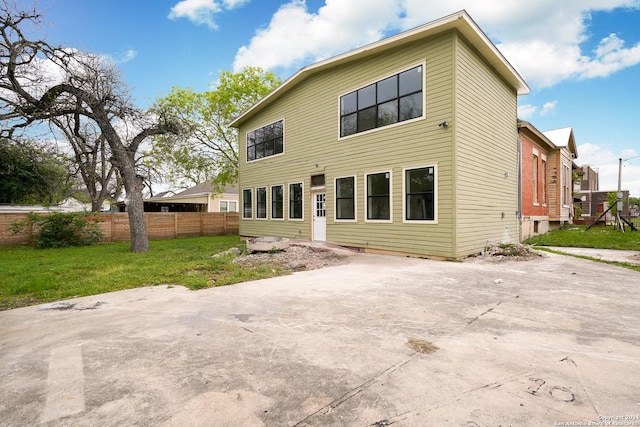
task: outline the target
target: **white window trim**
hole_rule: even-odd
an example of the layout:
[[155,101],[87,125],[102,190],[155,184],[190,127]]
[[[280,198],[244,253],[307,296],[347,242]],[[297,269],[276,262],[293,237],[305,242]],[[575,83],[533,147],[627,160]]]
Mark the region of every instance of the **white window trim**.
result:
[[[408,224],[418,224],[422,225],[427,224],[431,224],[438,225],[438,163],[432,163],[432,164],[412,166],[403,168],[402,175],[402,204],[403,202],[402,213],[403,223]],[[406,171],[410,170],[428,168],[433,166],[434,170],[434,220],[406,220],[407,213],[406,210]]]
[[[403,68],[379,78],[377,78],[357,87],[355,87],[337,96],[337,101],[338,141],[345,140],[358,136],[370,134],[381,130],[394,128],[394,127],[426,119],[426,60],[423,60],[407,67],[403,67]],[[395,75],[407,71],[421,65],[423,68],[422,91],[423,96],[422,98],[423,104],[422,115],[419,117],[376,128],[361,132],[357,132],[351,135],[345,136],[341,136],[341,125],[340,102],[341,97],[348,94]]]
[[[357,175],[348,175],[336,177],[334,179],[333,196],[334,194],[334,222],[351,223],[356,223],[358,218],[357,205]],[[337,184],[337,180],[344,178],[354,178],[354,219],[338,219],[337,216],[337,190],[336,192]]]
[[[254,207],[255,199],[254,192],[253,188],[246,188],[242,190],[242,195],[241,200],[242,204],[241,217],[244,220],[254,220]],[[251,207],[251,217],[245,217],[245,211],[244,204],[245,206],[244,193],[246,191],[250,191],[251,195],[251,202],[252,200]]]
[[[269,195],[271,199],[270,211],[271,215],[270,219],[274,221],[284,221],[285,219],[285,207],[284,205],[286,200],[285,193],[285,188],[284,184],[276,184],[269,187]],[[283,200],[282,201],[283,205],[282,210],[282,218],[274,218],[273,215],[273,205],[272,207],[273,199],[273,188],[275,187],[282,187],[282,196]]]
[[[244,151],[245,163],[251,163],[258,162],[262,160],[276,158],[285,154],[286,153],[285,134],[285,121],[284,116],[283,118],[277,119],[248,130],[245,133],[245,140]],[[247,156],[248,138],[248,133],[252,132],[256,130],[275,123],[280,121],[284,122],[283,123],[283,130],[282,134],[283,142],[282,141],[283,147],[283,152],[281,153],[270,156],[260,158],[260,159],[249,160]]]
[[[304,183],[303,181],[296,181],[287,184],[287,196],[286,200],[287,204],[287,219],[290,221],[304,222],[305,194]],[[302,191],[302,218],[291,218],[290,205],[290,185],[294,185],[300,183]]]
[[549,168],[547,160],[547,156],[543,153],[541,154],[542,164],[542,171],[543,176],[542,183],[542,189],[543,199],[542,206],[547,208],[549,194],[548,193],[548,185],[544,185],[548,183],[548,168]]
[[536,162],[534,169],[531,173],[536,172],[536,177],[533,198],[532,204],[535,208],[540,206],[539,200],[538,202],[539,197],[538,193],[540,189],[540,170],[538,166],[540,162],[540,155],[538,150],[534,148],[532,151]]
[[[573,194],[568,195],[564,194],[565,190],[572,191],[572,182],[569,178],[571,175],[571,168],[567,163],[563,161],[562,163],[561,186],[562,189],[561,194],[563,195],[562,204],[562,208],[569,208],[569,204],[564,203],[566,198],[566,200],[573,199]],[[567,184],[566,189],[565,184]]]
[[[259,221],[265,221],[269,219],[269,200],[268,187],[266,186],[255,187],[255,219]],[[265,191],[265,210],[266,208],[265,217],[263,218],[259,218],[258,215],[258,205],[257,194],[259,189],[264,189]]]
[[[364,173],[364,183],[363,181],[364,189],[364,221],[370,223],[393,223],[393,175],[392,170],[382,170],[380,171],[376,171]],[[368,198],[367,177],[370,175],[379,174],[382,173],[389,173],[389,213],[390,218],[387,220],[372,219],[368,219]]]

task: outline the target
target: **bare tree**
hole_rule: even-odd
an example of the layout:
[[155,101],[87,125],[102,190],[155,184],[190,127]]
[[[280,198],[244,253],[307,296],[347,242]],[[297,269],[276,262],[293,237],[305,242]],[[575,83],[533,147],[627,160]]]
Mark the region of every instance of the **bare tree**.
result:
[[[131,252],[144,252],[150,249],[145,223],[142,193],[144,184],[136,169],[136,157],[141,144],[150,137],[167,133],[178,133],[178,126],[157,114],[153,116],[144,113],[132,105],[125,85],[112,64],[100,56],[85,54],[75,50],[53,46],[43,40],[30,40],[22,30],[41,23],[42,15],[37,11],[17,11],[8,5],[7,0],[2,0],[0,24],[0,121],[3,125],[0,135],[11,139],[15,133],[40,124],[71,117],[84,117],[94,122],[100,130],[101,136],[108,145],[112,156],[110,160],[121,176],[126,193],[131,235]],[[129,128],[124,139],[116,128],[116,123]]]
[[78,176],[87,192],[91,203],[91,210],[95,212],[100,211],[106,200],[116,201],[122,193],[122,181],[117,169],[111,162],[112,155],[109,145],[95,122],[84,119],[78,114],[51,119],[57,130],[64,136],[64,143],[68,144],[71,149],[69,155],[76,176]]

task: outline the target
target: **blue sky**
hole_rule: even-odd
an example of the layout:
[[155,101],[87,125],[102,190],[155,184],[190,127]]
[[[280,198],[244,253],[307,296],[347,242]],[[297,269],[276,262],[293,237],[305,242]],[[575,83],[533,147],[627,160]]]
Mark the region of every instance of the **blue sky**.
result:
[[465,8],[530,85],[531,93],[519,99],[519,116],[543,131],[572,126],[578,147],[578,164],[589,164],[600,171],[600,190],[617,189],[618,158],[627,159],[622,170],[622,186],[634,196],[640,196],[640,139],[636,127],[640,120],[640,0],[538,0],[534,2],[506,2],[502,0],[289,0],[38,0],[38,7],[47,21],[40,29],[48,41],[107,56],[117,63],[139,106],[148,107],[156,97],[166,95],[173,85],[203,91],[216,81],[221,70],[239,71],[244,65],[259,65],[286,79],[300,67],[433,20]]

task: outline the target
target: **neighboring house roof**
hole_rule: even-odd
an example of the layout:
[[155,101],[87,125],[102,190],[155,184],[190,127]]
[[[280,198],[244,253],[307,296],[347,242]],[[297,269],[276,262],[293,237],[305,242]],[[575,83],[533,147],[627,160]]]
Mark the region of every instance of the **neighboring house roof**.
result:
[[[192,195],[197,194],[204,193],[208,193],[212,194],[215,193],[213,185],[209,182],[203,182],[183,191],[176,194],[176,196]],[[219,193],[228,194],[238,194],[238,188],[235,186],[228,185]]]
[[179,202],[188,203],[187,199],[192,203],[208,203],[208,197],[220,194],[238,194],[238,188],[230,185],[228,185],[223,189],[224,191],[217,193],[212,190],[214,190],[213,185],[209,182],[204,182],[171,196],[167,196],[163,197],[159,196],[144,199],[145,202],[168,202],[172,201]]
[[556,149],[558,148],[544,133],[540,131],[536,128],[530,122],[518,120],[518,127],[519,131],[524,131],[525,134],[529,133],[533,135],[537,138],[536,142],[540,141],[547,145],[548,148],[552,149]]
[[458,30],[465,38],[496,71],[502,78],[516,90],[518,95],[523,95],[529,93],[530,89],[525,81],[472,19],[465,10],[463,10],[434,21],[365,46],[302,68],[268,95],[230,123],[231,127],[237,127],[254,115],[282,96],[294,87],[312,75],[331,68],[350,62],[363,59],[367,57],[380,54],[411,42],[431,37],[452,30]]
[[578,156],[575,140],[572,127],[565,127],[567,128],[562,128],[548,131],[544,131],[543,134],[550,140],[559,148],[566,148],[572,153],[574,158],[577,158]]

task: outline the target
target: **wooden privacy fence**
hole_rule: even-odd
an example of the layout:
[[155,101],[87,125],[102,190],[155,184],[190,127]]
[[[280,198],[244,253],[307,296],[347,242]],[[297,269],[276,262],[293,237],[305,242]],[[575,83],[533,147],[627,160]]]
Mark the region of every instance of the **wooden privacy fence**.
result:
[[[167,213],[145,213],[146,224],[149,239],[154,240],[186,237],[239,234],[239,214],[234,212],[230,213],[186,213],[171,212]],[[96,213],[88,218],[96,221],[101,227],[105,240],[111,242],[130,241],[129,219],[127,213]],[[12,234],[11,228],[12,222],[24,220],[29,213],[0,213],[0,246],[24,245],[29,243],[31,230],[27,230],[19,234]]]

